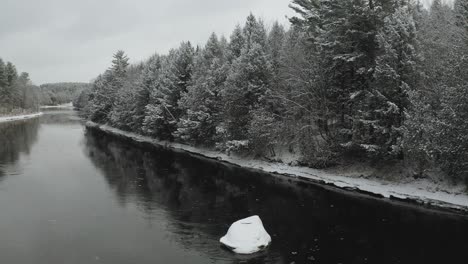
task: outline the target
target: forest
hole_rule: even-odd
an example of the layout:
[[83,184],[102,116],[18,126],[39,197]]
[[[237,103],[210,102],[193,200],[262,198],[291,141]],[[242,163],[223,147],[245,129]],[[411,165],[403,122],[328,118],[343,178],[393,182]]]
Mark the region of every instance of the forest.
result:
[[71,83],[53,83],[43,84],[39,86],[39,100],[41,105],[47,105],[51,106],[69,103],[73,101],[80,95],[83,90],[88,89],[89,83],[75,83],[69,82]]
[[29,78],[29,74],[25,72],[18,74],[16,67],[13,63],[9,62],[5,63],[0,57],[0,116],[5,115],[18,114],[23,113],[34,112],[38,110],[38,94]]
[[430,170],[439,170],[450,180],[468,180],[468,45],[468,1],[456,0],[450,5],[437,0],[428,8],[413,0],[293,0],[290,6],[298,14],[290,19],[290,25],[282,25],[276,22],[270,26],[250,13],[243,25],[236,26],[228,39],[213,33],[203,46],[194,46],[187,40],[165,54],[156,53],[142,63],[131,64],[124,51],[115,52],[110,68],[95,79],[89,90],[85,90],[79,97],[79,105],[86,117],[91,121],[156,138],[216,149],[224,152],[246,154],[278,161],[285,155],[298,155],[300,164],[317,168],[330,167],[345,160],[375,163],[396,163],[413,167],[413,177],[425,177]]

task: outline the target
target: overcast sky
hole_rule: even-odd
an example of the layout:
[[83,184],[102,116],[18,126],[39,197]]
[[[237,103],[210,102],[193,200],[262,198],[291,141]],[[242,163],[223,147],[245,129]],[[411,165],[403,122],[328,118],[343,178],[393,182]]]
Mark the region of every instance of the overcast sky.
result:
[[0,17],[0,56],[6,61],[12,61],[20,71],[28,71],[34,83],[39,84],[50,82],[71,81],[88,82],[108,67],[113,53],[120,49],[124,50],[133,62],[142,61],[154,53],[166,53],[170,48],[175,47],[183,40],[188,40],[195,44],[203,44],[211,32],[228,37],[237,23],[243,23],[250,11],[264,20],[270,26],[275,19],[288,25],[286,16],[290,17],[295,14],[288,6],[291,0],[87,0],[13,0],[1,2],[2,13]]

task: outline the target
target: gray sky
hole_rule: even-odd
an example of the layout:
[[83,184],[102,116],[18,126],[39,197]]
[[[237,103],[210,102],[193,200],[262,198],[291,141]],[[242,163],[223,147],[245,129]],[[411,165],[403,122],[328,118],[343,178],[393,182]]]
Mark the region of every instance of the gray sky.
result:
[[295,13],[288,8],[289,0],[134,0],[18,0],[2,1],[2,15],[0,15],[0,56],[6,61],[12,61],[20,71],[28,71],[34,83],[39,84],[48,82],[75,81],[88,82],[108,67],[113,53],[120,49],[124,50],[133,62],[144,60],[154,53],[166,53],[170,48],[178,46],[181,41],[188,40],[195,44],[203,44],[212,32],[228,37],[237,23],[243,23],[250,12],[262,18],[269,26],[276,19],[285,24],[287,23],[286,15],[291,16]]

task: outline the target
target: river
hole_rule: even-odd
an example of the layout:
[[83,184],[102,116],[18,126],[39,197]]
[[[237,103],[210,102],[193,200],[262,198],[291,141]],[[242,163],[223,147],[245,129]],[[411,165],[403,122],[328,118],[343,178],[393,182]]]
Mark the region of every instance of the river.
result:
[[[0,263],[22,264],[89,263],[163,263],[360,263],[465,263],[468,259],[468,217],[433,211],[366,198],[247,170],[188,155],[148,146],[137,146],[130,142],[84,128],[83,123],[73,110],[49,110],[42,117],[25,121],[0,124]],[[234,221],[255,214],[260,216],[273,241],[268,250],[249,256],[236,255],[220,246],[219,239]]]

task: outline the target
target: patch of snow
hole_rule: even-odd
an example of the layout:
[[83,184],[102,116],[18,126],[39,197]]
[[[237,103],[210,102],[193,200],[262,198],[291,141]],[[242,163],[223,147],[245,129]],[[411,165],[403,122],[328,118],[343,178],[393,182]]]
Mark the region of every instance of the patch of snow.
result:
[[42,109],[46,109],[63,108],[73,108],[73,106],[72,102],[68,103],[59,105],[45,105],[39,107]]
[[361,94],[361,91],[356,91],[350,94],[350,99],[352,100]]
[[367,151],[370,152],[374,152],[378,150],[380,148],[376,145],[368,144],[360,144],[361,148],[362,148]]
[[410,200],[417,203],[436,207],[463,211],[468,212],[468,194],[462,190],[441,184],[437,184],[427,180],[417,180],[406,182],[398,182],[376,179],[358,178],[350,176],[345,173],[335,173],[322,170],[299,166],[294,166],[282,163],[250,159],[233,155],[228,155],[218,151],[200,148],[178,143],[163,141],[129,132],[124,131],[105,125],[97,124],[88,120],[86,126],[95,128],[108,133],[138,141],[166,147],[176,151],[182,151],[214,159],[247,168],[255,169],[270,173],[274,173],[320,184],[328,185],[352,191],[376,195],[391,199],[397,198],[401,200]]
[[255,215],[244,219],[239,220],[233,223],[230,227],[226,235],[221,238],[220,242],[232,250],[236,253],[241,254],[251,254],[259,251],[265,248],[270,244],[271,238],[264,228],[263,224],[259,216]]
[[38,117],[42,115],[44,113],[40,112],[39,113],[27,114],[22,115],[8,116],[0,116],[0,123],[4,122],[8,122],[12,121],[23,120]]

